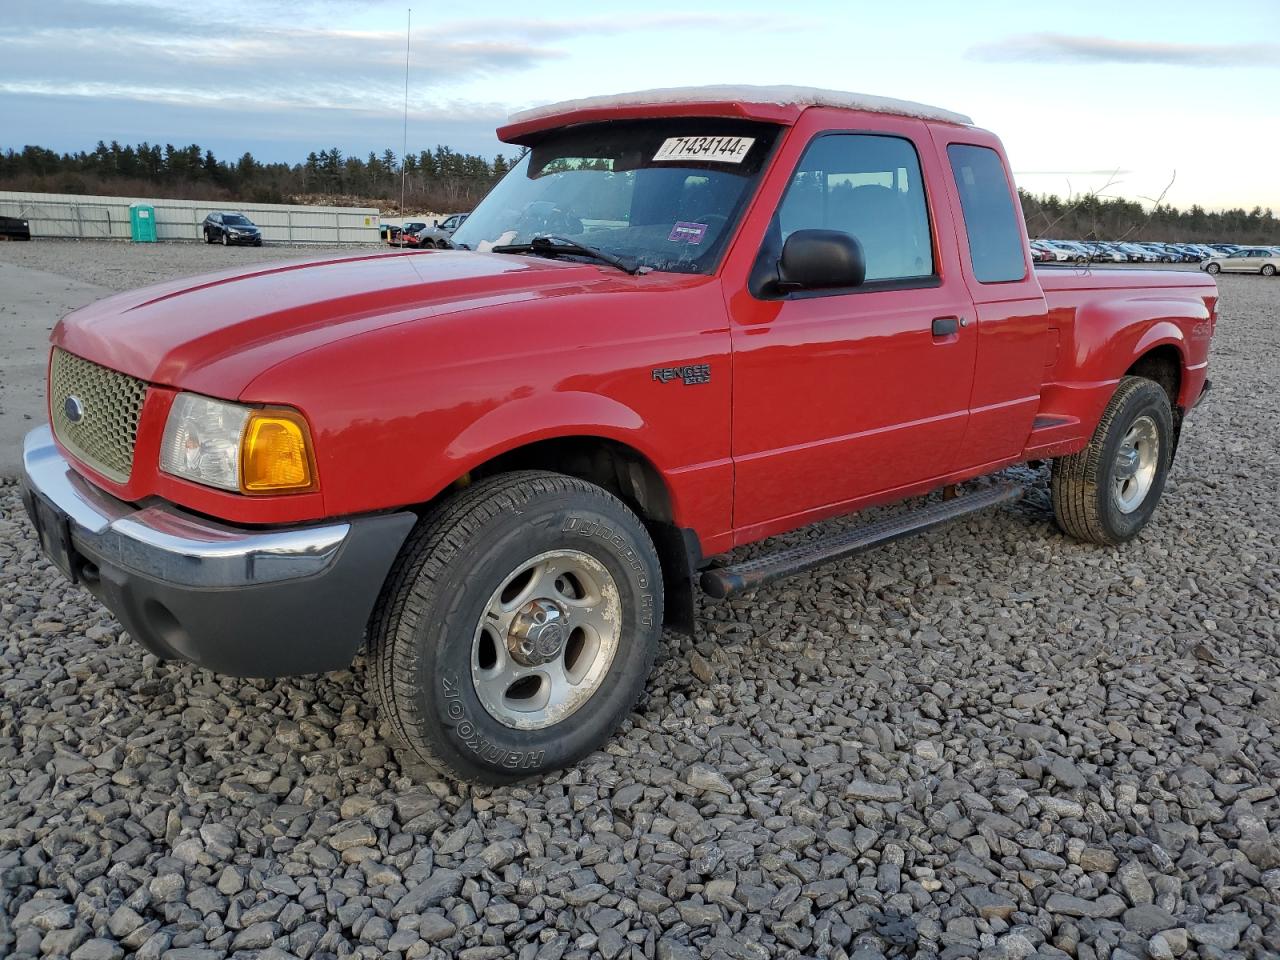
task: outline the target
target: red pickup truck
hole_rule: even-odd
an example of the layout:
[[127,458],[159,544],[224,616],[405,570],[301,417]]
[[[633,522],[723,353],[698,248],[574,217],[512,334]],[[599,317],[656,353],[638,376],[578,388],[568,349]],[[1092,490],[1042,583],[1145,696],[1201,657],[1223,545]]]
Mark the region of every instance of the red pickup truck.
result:
[[[148,650],[235,675],[275,676],[346,668],[367,643],[369,682],[390,726],[411,754],[460,777],[499,782],[566,765],[601,745],[641,695],[664,625],[692,631],[695,586],[721,597],[1015,497],[1018,487],[982,478],[1018,462],[1053,460],[1053,508],[1066,534],[1110,545],[1130,539],[1152,518],[1187,414],[1203,396],[1217,297],[1213,278],[1199,272],[1034,268],[1001,142],[962,116],[917,104],[809,89],[718,87],[582,100],[516,115],[498,134],[527,152],[452,238],[456,250],[342,256],[217,274],[116,296],[72,313],[54,329],[49,369],[50,426],[32,431],[25,444],[25,499],[45,550],[67,576],[92,590]],[[885,519],[732,565],[710,562],[734,548],[838,514],[914,497],[916,502]]]

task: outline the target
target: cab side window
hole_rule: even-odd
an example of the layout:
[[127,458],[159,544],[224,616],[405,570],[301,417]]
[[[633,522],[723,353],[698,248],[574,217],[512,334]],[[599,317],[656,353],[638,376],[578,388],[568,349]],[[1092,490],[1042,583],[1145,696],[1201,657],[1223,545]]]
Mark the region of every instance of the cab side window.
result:
[[911,142],[901,137],[866,134],[827,134],[812,141],[802,158],[775,218],[781,241],[798,229],[831,229],[851,234],[861,242],[866,260],[866,282],[931,278],[935,272],[930,224],[918,156]]
[[1000,156],[990,148],[964,144],[950,144],[948,154],[960,198],[974,276],[980,283],[998,283],[1022,280],[1026,275],[1026,263],[1019,220],[1021,213],[1015,209],[1009,185]]

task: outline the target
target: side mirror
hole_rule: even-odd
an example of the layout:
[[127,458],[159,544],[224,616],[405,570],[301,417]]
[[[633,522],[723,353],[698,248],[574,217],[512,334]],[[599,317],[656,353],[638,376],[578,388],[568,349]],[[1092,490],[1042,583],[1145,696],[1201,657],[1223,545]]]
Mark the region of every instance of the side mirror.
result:
[[432,226],[436,228],[440,228],[440,223],[438,219],[434,219],[432,222]]
[[824,229],[803,229],[793,232],[785,241],[777,268],[777,288],[781,291],[854,287],[861,285],[865,281],[866,267],[862,245],[853,235],[840,231]]

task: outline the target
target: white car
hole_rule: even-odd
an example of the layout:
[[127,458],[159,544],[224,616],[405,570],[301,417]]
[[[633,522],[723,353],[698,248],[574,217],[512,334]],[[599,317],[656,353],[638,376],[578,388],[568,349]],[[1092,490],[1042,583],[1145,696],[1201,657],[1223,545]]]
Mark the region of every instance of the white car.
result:
[[431,224],[417,231],[418,245],[424,248],[436,247],[447,250],[451,245],[449,241],[452,235],[469,216],[465,213],[455,213],[443,218],[434,219]]
[[1162,246],[1155,243],[1145,242],[1137,244],[1139,247],[1153,255],[1156,262],[1173,263],[1175,259],[1171,252]]
[[1096,262],[1109,262],[1124,263],[1128,262],[1128,255],[1106,244],[1099,242],[1089,242],[1085,244],[1091,255],[1090,259]]
[[1121,242],[1118,247],[1129,254],[1132,261],[1143,262],[1159,262],[1162,257],[1134,242]]
[[1057,261],[1074,261],[1086,259],[1086,252],[1077,248],[1068,241],[1050,240],[1041,240],[1040,242],[1048,246],[1055,254]]
[[1259,273],[1264,276],[1275,276],[1280,269],[1280,253],[1270,248],[1260,247],[1240,248],[1232,254],[1215,256],[1202,262],[1200,267],[1213,275],[1222,272],[1236,272]]

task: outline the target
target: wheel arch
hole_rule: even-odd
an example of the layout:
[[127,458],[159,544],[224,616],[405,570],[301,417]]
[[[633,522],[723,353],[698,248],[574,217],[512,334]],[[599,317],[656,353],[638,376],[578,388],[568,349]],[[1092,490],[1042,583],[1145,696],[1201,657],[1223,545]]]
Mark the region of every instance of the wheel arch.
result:
[[1160,385],[1169,397],[1170,405],[1175,411],[1180,407],[1181,389],[1186,359],[1179,344],[1173,341],[1167,341],[1148,348],[1125,371],[1125,376],[1140,376],[1152,380]]
[[1125,372],[1125,376],[1136,376],[1151,380],[1161,387],[1168,397],[1173,421],[1173,450],[1176,455],[1182,427],[1188,406],[1182,395],[1187,361],[1184,342],[1179,339],[1166,339],[1154,344],[1145,344],[1140,355]]
[[596,424],[595,429],[566,426],[554,432],[515,438],[493,447],[480,456],[445,489],[463,488],[475,480],[517,470],[537,469],[568,475],[598,485],[623,501],[644,523],[655,545],[663,573],[665,602],[664,624],[692,635],[695,616],[693,582],[702,561],[700,541],[694,530],[678,525],[675,495],[665,475],[646,451]]

